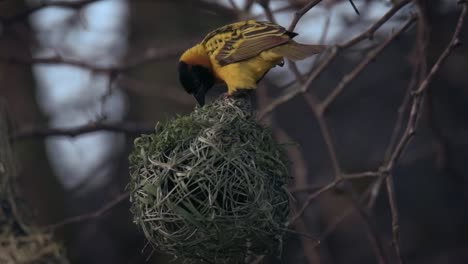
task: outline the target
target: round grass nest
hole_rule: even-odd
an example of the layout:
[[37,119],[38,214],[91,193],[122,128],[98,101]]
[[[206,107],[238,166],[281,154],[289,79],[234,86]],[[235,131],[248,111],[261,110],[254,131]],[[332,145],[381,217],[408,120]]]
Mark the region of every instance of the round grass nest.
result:
[[163,124],[157,124],[154,134],[144,135],[135,140],[133,153],[129,157],[131,178],[129,183],[134,221],[140,226],[148,240],[159,250],[184,259],[189,262],[228,263],[242,263],[247,256],[258,254],[279,254],[289,210],[289,195],[286,188],[289,179],[287,167],[287,160],[281,145],[275,142],[270,131],[256,123],[250,100],[246,98],[223,98],[201,108],[197,108],[190,115],[177,117]]

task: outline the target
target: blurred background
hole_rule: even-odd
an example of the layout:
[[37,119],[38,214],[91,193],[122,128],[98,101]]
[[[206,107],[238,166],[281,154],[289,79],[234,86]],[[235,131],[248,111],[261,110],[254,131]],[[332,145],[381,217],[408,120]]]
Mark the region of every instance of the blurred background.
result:
[[[19,165],[18,184],[23,197],[34,211],[38,225],[49,226],[77,216],[86,216],[55,228],[56,237],[64,243],[71,263],[168,263],[171,257],[153,250],[133,223],[125,190],[128,179],[127,159],[135,136],[152,130],[156,123],[193,110],[196,102],[178,83],[177,65],[180,54],[218,26],[245,19],[272,20],[285,27],[289,26],[296,12],[313,1],[303,0],[248,1],[169,0],[79,0],[73,1],[1,0],[0,5],[0,103],[7,111],[13,127],[10,137]],[[410,89],[417,88],[452,37],[461,8],[457,1],[354,0],[359,16],[348,0],[323,0],[303,16],[294,30],[299,42],[331,45],[326,53],[293,65],[272,69],[257,91],[259,112],[270,110],[260,121],[272,128],[279,142],[295,142],[288,149],[291,165],[294,215],[316,190],[333,182],[337,167],[342,174],[351,175],[377,171],[388,159],[403,134],[409,115]],[[422,99],[415,135],[395,162],[390,171],[399,218],[401,255],[409,263],[468,263],[468,139],[468,51],[464,45],[454,50],[430,83]],[[304,212],[291,227],[296,230],[285,237],[283,257],[256,259],[257,263],[399,263],[393,241],[391,210],[384,175],[370,175],[334,185],[312,199]],[[271,109],[271,102],[304,87],[304,81],[336,51],[335,47],[366,31],[390,11],[395,10],[371,38],[366,35],[358,44],[340,49],[336,56],[307,87],[317,100],[324,101],[341,85],[346,88],[330,102],[323,116],[317,114],[305,98],[300,94]],[[416,15],[419,19],[397,34],[410,17]],[[464,26],[460,41],[467,42],[468,31]],[[330,155],[330,146],[326,135],[331,136],[335,155]],[[224,88],[217,87],[211,97],[217,96]],[[322,240],[318,246],[310,235]],[[355,74],[358,65],[364,66]],[[327,125],[324,133],[322,121]]]

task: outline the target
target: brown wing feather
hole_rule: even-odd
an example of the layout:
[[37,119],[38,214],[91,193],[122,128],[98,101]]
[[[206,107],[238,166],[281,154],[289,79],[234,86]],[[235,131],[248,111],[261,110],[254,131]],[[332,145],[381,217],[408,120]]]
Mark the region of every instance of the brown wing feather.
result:
[[208,34],[203,41],[210,49],[218,62],[221,66],[251,58],[268,49],[287,43],[295,34],[278,25],[268,22],[260,22],[249,20],[251,21],[240,22],[228,25],[218,29]]
[[275,47],[273,50],[275,53],[287,58],[293,60],[293,61],[302,60],[315,54],[321,53],[325,49],[325,45],[315,45],[301,44],[294,41],[290,41],[288,44]]

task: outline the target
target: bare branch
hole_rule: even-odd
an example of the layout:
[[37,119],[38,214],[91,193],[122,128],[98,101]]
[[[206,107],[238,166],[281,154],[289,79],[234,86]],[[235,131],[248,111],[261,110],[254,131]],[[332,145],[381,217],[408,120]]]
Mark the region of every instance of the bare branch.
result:
[[264,10],[265,15],[269,21],[274,22],[272,23],[277,23],[273,13],[270,7],[270,0],[257,0],[257,2]]
[[461,2],[462,6],[462,10],[452,37],[449,43],[432,67],[430,72],[413,93],[412,96],[412,101],[409,118],[404,132],[386,165],[383,168],[384,172],[383,176],[386,177],[387,192],[391,209],[392,221],[393,244],[400,264],[405,262],[401,253],[400,237],[398,212],[392,175],[390,174],[395,164],[400,157],[403,151],[407,146],[414,134],[416,129],[422,107],[424,93],[427,89],[430,82],[434,76],[439,70],[443,63],[451,53],[455,47],[459,45],[459,37],[467,14],[468,6],[468,2]]
[[[427,32],[428,34],[426,16],[420,6],[421,2],[417,2],[418,10],[418,16],[416,38],[413,49],[412,60],[413,64],[412,75],[401,104],[398,109],[398,116],[392,131],[389,142],[385,151],[384,157],[383,159],[385,164],[391,157],[396,145],[398,142],[404,119],[406,115],[406,109],[410,106],[411,100],[411,93],[415,90],[417,85],[422,81],[426,74],[427,63],[426,56],[426,48],[428,44],[428,39]],[[383,182],[384,182],[384,178],[382,178],[375,182],[368,203],[368,208],[373,208]]]
[[56,7],[72,9],[80,9],[89,4],[100,1],[102,0],[89,0],[67,1],[45,1],[43,0],[36,4],[32,7],[25,10],[15,15],[8,17],[0,17],[0,22],[5,26],[9,26],[13,24],[18,22],[25,21],[27,17],[36,12],[48,7]]
[[[31,7],[15,15],[8,17],[0,17],[0,24],[3,24],[3,26],[9,26],[15,23],[26,21],[27,18],[32,14],[43,9],[50,7],[55,7],[79,10],[92,3],[101,1],[103,0],[79,0],[73,1],[59,0],[55,1],[49,0],[43,0]],[[197,0],[196,7],[204,9],[224,15],[230,16],[234,16],[236,12],[220,4],[211,1]],[[195,0],[192,1],[195,2]]]
[[315,97],[308,93],[304,93],[304,98],[305,96],[306,101],[313,112],[317,120],[320,130],[328,151],[332,165],[333,172],[336,179],[342,179],[342,174],[335,146],[331,133],[323,115],[324,113],[323,109],[315,98]]
[[54,224],[47,226],[44,227],[44,229],[49,230],[55,230],[63,227],[70,224],[78,223],[82,222],[96,219],[101,217],[106,213],[121,203],[129,198],[129,194],[128,192],[124,192],[116,197],[111,201],[104,205],[100,208],[97,211],[68,218]]
[[239,7],[234,0],[229,0],[229,2],[232,8],[236,10],[239,10]]
[[312,8],[322,1],[323,0],[313,0],[307,4],[302,8],[296,12],[292,21],[288,29],[288,31],[294,31],[295,28],[300,19]]
[[391,211],[392,219],[392,230],[393,238],[392,243],[396,253],[397,257],[398,260],[400,264],[404,263],[404,260],[401,252],[400,239],[400,231],[398,211],[396,199],[395,195],[395,191],[392,174],[386,177],[386,179],[387,193],[389,201]]
[[466,2],[463,2],[463,7],[462,12],[460,16],[453,36],[449,44],[440,56],[437,61],[431,69],[428,76],[425,78],[419,87],[414,93],[415,95],[419,95],[423,93],[427,88],[434,75],[439,71],[441,66],[449,56],[453,49],[461,44],[459,37],[464,21],[466,14]]
[[461,31],[467,12],[467,2],[462,2],[463,7],[454,32],[452,38],[447,46],[439,57],[435,64],[431,68],[430,72],[415,91],[412,94],[412,102],[410,112],[410,114],[405,131],[384,169],[387,171],[391,170],[410,140],[414,134],[423,100],[421,100],[430,82],[434,76],[440,69],[442,65],[453,50],[456,47],[460,44],[459,38]]
[[365,224],[366,232],[370,243],[375,253],[378,263],[383,264],[388,263],[383,244],[381,237],[375,224],[371,219],[368,213],[361,205],[361,204],[357,196],[351,193],[351,201],[353,206],[361,217]]
[[169,58],[180,54],[186,47],[186,45],[179,46],[168,48],[159,48],[161,49],[153,48],[148,50],[140,56],[124,65],[108,66],[99,66],[95,64],[69,58],[65,58],[61,55],[57,55],[45,57],[32,58],[8,57],[0,57],[0,61],[13,64],[28,65],[33,64],[56,65],[69,65],[89,70],[98,73],[118,73],[128,71],[144,64]]
[[[368,178],[375,178],[381,175],[380,174],[380,173],[373,171],[366,171],[364,172],[363,172],[343,174],[342,177],[345,180],[352,180]],[[289,192],[292,193],[308,192],[317,191],[317,190],[322,188],[324,186],[322,185],[315,185],[299,184],[295,186],[288,188]]]
[[[326,238],[334,231],[335,231],[339,224],[348,216],[353,212],[354,212],[356,208],[353,204],[352,206],[348,206],[343,212],[330,223],[327,224],[329,225],[325,228],[320,237],[320,241],[325,241]],[[372,190],[372,184],[366,188],[366,190],[360,195],[359,199],[358,204],[362,204],[367,198]]]
[[356,13],[358,15],[360,15],[360,13],[353,1],[354,0],[348,0],[351,5],[353,9]]
[[338,84],[337,87],[332,90],[331,94],[327,96],[321,104],[325,112],[328,108],[344,90],[346,86],[358,76],[383,50],[398,36],[404,32],[417,20],[417,16],[412,16],[400,29],[392,34],[383,42],[375,49],[368,53],[365,57],[350,73],[346,74]]
[[11,137],[10,139],[14,141],[22,140],[30,138],[42,138],[56,136],[76,137],[82,135],[95,132],[102,131],[107,131],[111,132],[124,133],[130,135],[137,135],[154,132],[154,127],[147,127],[131,123],[91,123],[86,125],[70,128],[52,128],[44,127],[46,128],[34,127],[26,127],[18,129]]
[[365,39],[372,39],[376,31],[385,23],[391,18],[402,8],[412,1],[410,0],[403,0],[401,1],[400,1],[395,5],[383,16],[375,23],[364,32],[363,33],[344,43],[345,44],[338,45],[339,48],[347,48],[355,45]]
[[[324,71],[337,56],[340,50],[346,49],[357,44],[358,43],[367,38],[372,38],[375,32],[399,10],[412,0],[403,0],[394,6],[383,16],[364,32],[355,37],[341,45],[339,44],[332,48],[329,55],[321,61],[316,70],[312,72],[312,73],[301,88],[282,95],[271,102],[260,111],[258,115],[259,119],[262,119],[266,115],[272,112],[274,109],[290,100],[300,94],[307,91],[311,86],[312,82]],[[314,1],[309,4],[310,5],[318,1]]]
[[291,225],[292,224],[303,215],[305,211],[312,202],[315,199],[322,194],[334,188],[340,183],[342,182],[343,178],[338,178],[323,186],[319,189],[308,196],[300,208],[297,212],[288,222],[287,226]]

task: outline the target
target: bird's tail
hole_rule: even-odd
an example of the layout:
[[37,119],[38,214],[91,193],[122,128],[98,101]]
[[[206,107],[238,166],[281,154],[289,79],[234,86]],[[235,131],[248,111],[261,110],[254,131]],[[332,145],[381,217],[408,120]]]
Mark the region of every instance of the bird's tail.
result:
[[317,54],[325,50],[326,46],[324,45],[311,45],[298,43],[294,41],[291,41],[287,43],[287,44],[275,47],[273,50],[277,54],[287,58],[294,61],[302,60],[315,54]]

